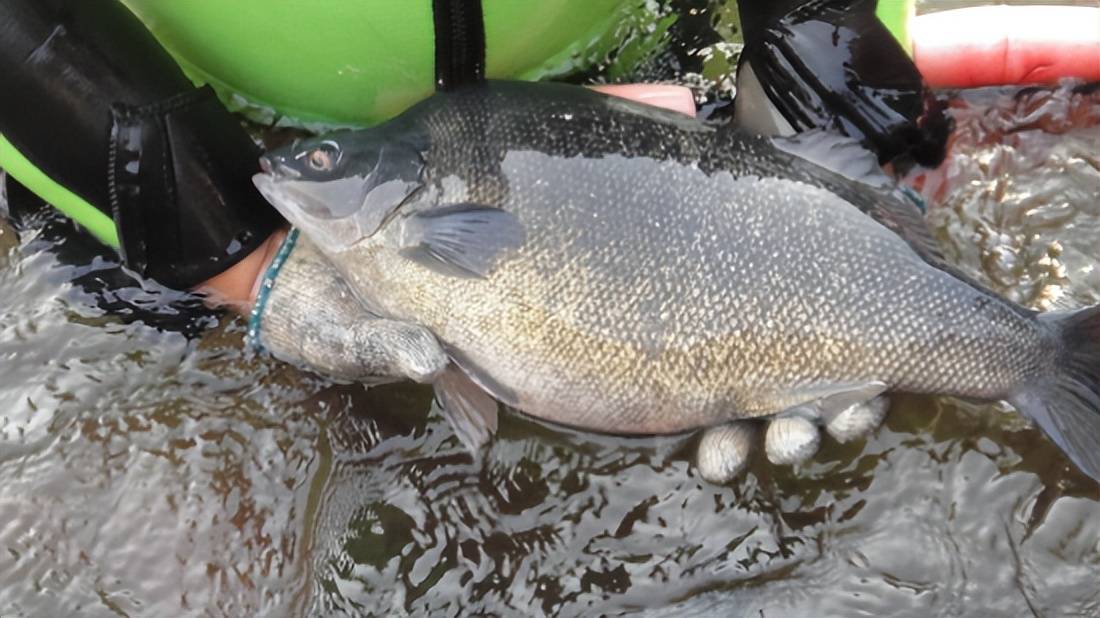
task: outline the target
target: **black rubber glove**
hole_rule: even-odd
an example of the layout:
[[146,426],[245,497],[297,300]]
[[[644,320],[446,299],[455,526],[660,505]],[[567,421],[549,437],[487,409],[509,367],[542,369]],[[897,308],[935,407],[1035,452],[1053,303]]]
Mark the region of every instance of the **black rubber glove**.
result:
[[0,73],[3,89],[0,99],[0,133],[53,182],[71,190],[114,221],[124,262],[129,268],[173,288],[188,289],[225,270],[250,253],[283,223],[280,216],[256,193],[249,178],[258,170],[258,149],[233,115],[206,89],[196,89],[138,19],[116,0],[5,0],[0,3]]

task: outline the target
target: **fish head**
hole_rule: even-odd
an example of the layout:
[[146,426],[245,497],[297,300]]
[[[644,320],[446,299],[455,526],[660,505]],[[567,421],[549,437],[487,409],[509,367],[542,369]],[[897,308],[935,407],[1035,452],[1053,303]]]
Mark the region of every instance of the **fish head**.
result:
[[392,213],[423,184],[424,162],[420,148],[388,131],[369,129],[339,132],[302,141],[267,154],[260,159],[261,172],[253,177],[254,184],[265,198],[292,224],[299,228],[325,251],[341,252],[374,235]]

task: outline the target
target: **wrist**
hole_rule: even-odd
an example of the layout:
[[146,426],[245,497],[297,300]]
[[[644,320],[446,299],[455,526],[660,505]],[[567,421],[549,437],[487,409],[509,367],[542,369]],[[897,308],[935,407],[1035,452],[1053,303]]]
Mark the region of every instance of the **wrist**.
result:
[[205,295],[207,304],[211,306],[228,308],[242,315],[248,315],[251,310],[264,275],[287,235],[287,230],[283,228],[278,230],[257,247],[252,253],[225,271],[196,286],[195,291]]

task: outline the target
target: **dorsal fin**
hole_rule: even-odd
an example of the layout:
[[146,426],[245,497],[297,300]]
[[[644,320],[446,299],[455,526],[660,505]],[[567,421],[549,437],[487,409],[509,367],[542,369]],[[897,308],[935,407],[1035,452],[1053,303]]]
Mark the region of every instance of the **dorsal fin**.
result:
[[883,172],[873,154],[854,139],[820,130],[815,130],[794,136],[768,138],[776,149],[801,161],[796,167],[809,176],[809,181],[831,191],[847,201],[902,238],[923,258],[939,268],[945,266],[942,250],[924,219],[921,209],[899,189],[896,181]]
[[772,104],[749,62],[743,62],[738,65],[736,77],[736,95],[734,101],[734,123],[744,130],[761,136],[788,136],[796,133],[796,131],[778,109]]

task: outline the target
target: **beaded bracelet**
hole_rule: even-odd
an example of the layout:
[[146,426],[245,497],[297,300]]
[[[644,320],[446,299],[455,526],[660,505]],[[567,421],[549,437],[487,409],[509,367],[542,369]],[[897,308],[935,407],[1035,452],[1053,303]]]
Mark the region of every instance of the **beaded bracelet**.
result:
[[262,316],[277,276],[294,247],[299,233],[299,229],[295,228],[290,231],[264,273],[250,316],[246,342],[257,351],[263,351],[259,336],[262,320]]

